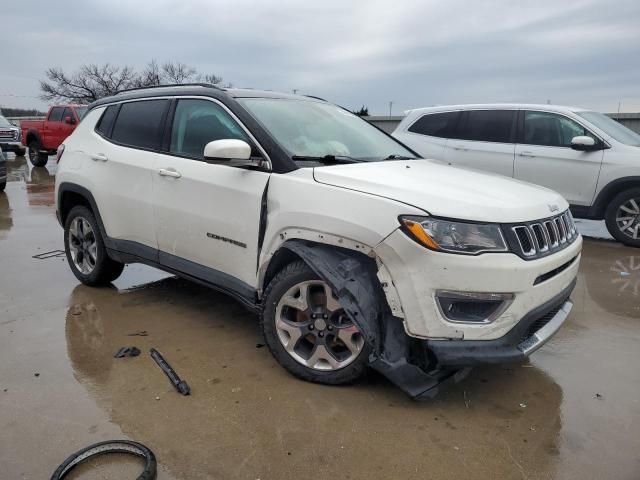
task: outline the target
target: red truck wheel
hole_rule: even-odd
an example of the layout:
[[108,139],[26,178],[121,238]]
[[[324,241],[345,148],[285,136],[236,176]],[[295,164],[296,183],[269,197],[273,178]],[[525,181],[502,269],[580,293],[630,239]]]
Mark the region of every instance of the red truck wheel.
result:
[[34,140],[29,145],[29,159],[33,166],[37,167],[41,167],[45,166],[48,160],[48,155],[45,153],[41,153],[40,150],[41,146],[40,146],[39,142]]

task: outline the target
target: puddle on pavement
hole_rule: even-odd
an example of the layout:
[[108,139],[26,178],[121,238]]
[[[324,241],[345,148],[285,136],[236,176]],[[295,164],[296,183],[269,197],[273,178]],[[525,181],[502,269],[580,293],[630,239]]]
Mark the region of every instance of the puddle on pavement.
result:
[[[256,317],[227,296],[141,265],[129,266],[111,288],[96,289],[78,285],[63,259],[33,260],[31,254],[61,248],[61,234],[52,206],[55,165],[48,165],[46,175],[16,161],[5,196],[0,196],[0,255],[5,273],[0,279],[0,461],[8,478],[46,478],[67,455],[95,441],[124,437],[144,443],[156,453],[162,478],[304,478],[312,471],[315,478],[555,478],[638,478],[640,467],[640,375],[638,274],[640,253],[615,243],[586,240],[571,318],[555,338],[532,357],[531,364],[476,368],[467,379],[427,403],[415,403],[375,373],[354,386],[330,388],[293,379],[274,361],[266,348],[255,348],[259,338]],[[93,468],[81,467],[71,478],[132,477],[139,471],[137,461],[126,459],[126,465],[104,456]],[[180,396],[147,353],[150,347],[157,348],[192,388],[192,396]],[[140,357],[116,359],[112,355],[123,345],[141,348]],[[144,330],[148,336],[128,336]]]

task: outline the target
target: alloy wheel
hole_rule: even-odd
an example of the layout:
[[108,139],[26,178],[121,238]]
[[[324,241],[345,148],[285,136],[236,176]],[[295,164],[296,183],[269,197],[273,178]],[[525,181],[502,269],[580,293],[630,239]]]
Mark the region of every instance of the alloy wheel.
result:
[[278,338],[289,355],[299,363],[311,369],[323,371],[334,371],[345,367],[357,359],[364,347],[364,339],[359,329],[350,319],[333,294],[328,284],[320,280],[313,280],[299,283],[290,288],[281,298],[276,308],[275,325]]
[[97,261],[97,245],[96,236],[90,223],[84,217],[77,217],[72,220],[69,228],[68,237],[68,242],[72,261],[76,269],[85,275],[89,275],[94,269]]
[[616,215],[616,223],[620,231],[626,235],[634,239],[640,239],[640,198],[631,198],[621,205],[618,208]]

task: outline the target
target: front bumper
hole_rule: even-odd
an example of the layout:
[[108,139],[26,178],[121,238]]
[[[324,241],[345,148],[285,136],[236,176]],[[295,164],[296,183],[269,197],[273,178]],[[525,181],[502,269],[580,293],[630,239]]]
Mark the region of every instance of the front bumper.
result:
[[[391,280],[385,283],[394,287],[401,313],[395,315],[404,318],[404,327],[408,336],[427,341],[445,340],[484,341],[498,340],[510,332],[531,312],[550,302],[573,283],[577,275],[581,256],[582,240],[579,236],[573,243],[557,253],[535,260],[527,261],[512,253],[494,253],[472,256],[435,252],[422,247],[398,230],[374,248],[381,262],[388,271]],[[443,290],[454,292],[475,292],[489,294],[510,294],[513,301],[492,321],[487,323],[473,322],[455,322],[445,318],[437,300],[438,292]],[[386,295],[390,305],[393,299]]]
[[555,297],[534,309],[522,318],[516,326],[503,337],[493,340],[432,340],[424,342],[425,346],[437,357],[438,364],[444,366],[471,366],[479,364],[494,363],[515,362],[523,360],[547,342],[558,330],[566,320],[572,308],[573,304],[569,298],[576,283],[575,278],[572,283]]
[[25,148],[19,140],[14,141],[0,140],[0,148],[1,148],[3,152],[14,152],[14,153],[23,149]]

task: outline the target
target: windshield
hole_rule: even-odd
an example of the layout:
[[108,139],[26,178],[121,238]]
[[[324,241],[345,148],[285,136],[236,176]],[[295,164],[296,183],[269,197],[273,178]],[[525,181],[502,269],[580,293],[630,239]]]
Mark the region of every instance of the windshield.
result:
[[13,126],[5,117],[1,116],[0,117],[0,127],[11,127]]
[[75,107],[76,112],[79,120],[82,120],[87,111],[87,107]]
[[416,158],[413,154],[397,142],[357,116],[334,105],[310,100],[255,98],[238,99],[256,119],[292,157],[297,157],[302,160],[311,157],[346,157],[358,161],[375,161],[390,158]]
[[617,141],[627,145],[636,146],[640,146],[640,135],[636,133],[609,117],[599,112],[575,112],[575,113],[593,124]]

